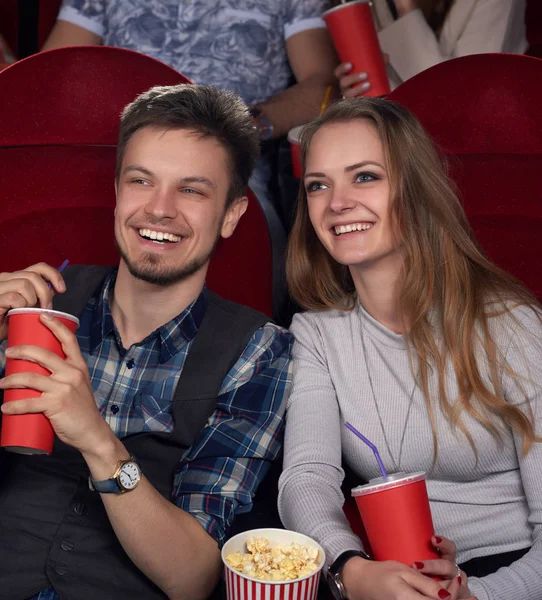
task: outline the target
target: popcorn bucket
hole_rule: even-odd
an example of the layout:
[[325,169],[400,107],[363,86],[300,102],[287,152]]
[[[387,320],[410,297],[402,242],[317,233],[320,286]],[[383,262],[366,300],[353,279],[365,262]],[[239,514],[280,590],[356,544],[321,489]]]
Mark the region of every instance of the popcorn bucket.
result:
[[[325,553],[321,546],[309,537],[293,531],[278,529],[258,529],[246,531],[237,535],[226,542],[222,549],[221,555],[225,570],[226,587],[228,600],[316,600],[321,571],[325,562]],[[244,574],[232,568],[226,561],[226,557],[235,552],[243,554],[247,553],[246,546],[247,538],[264,538],[270,541],[270,547],[285,546],[294,542],[299,545],[312,547],[318,551],[316,562],[318,567],[309,574],[292,580],[280,580],[274,581],[258,579]]]

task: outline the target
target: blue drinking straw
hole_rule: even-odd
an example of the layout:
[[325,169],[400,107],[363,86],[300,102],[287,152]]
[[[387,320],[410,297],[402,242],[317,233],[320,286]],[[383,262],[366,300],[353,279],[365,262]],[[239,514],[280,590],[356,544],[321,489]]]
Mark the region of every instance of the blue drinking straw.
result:
[[353,433],[367,445],[370,447],[374,454],[378,464],[378,466],[383,477],[386,479],[388,478],[387,472],[384,466],[378,450],[374,444],[347,421],[343,425]]
[[[65,259],[61,265],[57,268],[58,272],[60,273],[66,268],[70,261],[68,260],[70,259]],[[48,285],[49,289],[52,289],[52,286],[50,282]]]

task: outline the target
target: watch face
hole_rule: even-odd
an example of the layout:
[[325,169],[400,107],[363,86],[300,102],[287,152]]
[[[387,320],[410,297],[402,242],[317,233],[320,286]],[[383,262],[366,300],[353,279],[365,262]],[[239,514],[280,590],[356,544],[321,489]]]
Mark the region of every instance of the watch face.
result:
[[138,484],[140,480],[140,472],[139,468],[137,464],[133,462],[126,462],[122,467],[118,476],[118,480],[122,488],[127,490],[131,490],[135,488]]

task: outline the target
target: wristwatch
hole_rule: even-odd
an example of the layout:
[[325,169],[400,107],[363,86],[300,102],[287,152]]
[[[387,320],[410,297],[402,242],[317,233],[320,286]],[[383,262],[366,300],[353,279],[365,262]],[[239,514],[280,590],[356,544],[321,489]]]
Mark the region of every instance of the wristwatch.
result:
[[353,550],[348,550],[339,555],[339,556],[328,569],[327,580],[329,588],[334,600],[346,600],[347,598],[346,590],[341,577],[341,573],[344,566],[348,560],[354,557],[360,557],[368,560],[372,560],[370,556],[364,552]]
[[88,481],[90,490],[102,493],[115,493],[119,494],[131,491],[137,487],[141,479],[141,470],[135,458],[131,456],[127,459],[119,460],[113,476],[109,479],[96,481],[90,475]]
[[258,108],[253,107],[248,110],[254,120],[254,123],[259,133],[261,141],[267,141],[271,139],[273,134],[273,126],[271,122],[267,116]]

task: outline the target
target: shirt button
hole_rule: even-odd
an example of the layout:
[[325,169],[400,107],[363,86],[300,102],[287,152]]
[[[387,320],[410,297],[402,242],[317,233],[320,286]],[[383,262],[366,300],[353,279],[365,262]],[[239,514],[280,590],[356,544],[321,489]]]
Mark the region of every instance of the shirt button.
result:
[[68,571],[68,567],[65,565],[61,564],[57,564],[55,567],[55,572],[59,575],[65,575]]
[[74,547],[74,543],[68,540],[63,540],[61,543],[61,549],[67,552],[72,551]]
[[129,359],[126,364],[127,368],[129,369],[133,369],[135,365],[135,361],[133,359]]
[[120,410],[118,405],[115,404],[111,406],[111,411],[113,414],[117,414],[119,411]]
[[81,503],[78,503],[74,505],[73,509],[76,514],[80,516],[83,516],[87,514],[88,510],[88,509],[85,504]]

